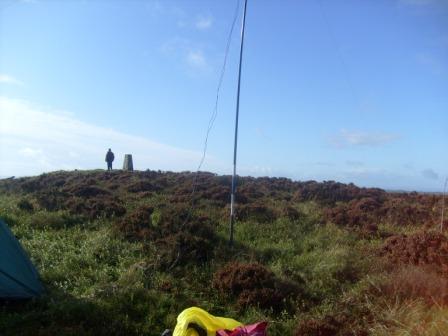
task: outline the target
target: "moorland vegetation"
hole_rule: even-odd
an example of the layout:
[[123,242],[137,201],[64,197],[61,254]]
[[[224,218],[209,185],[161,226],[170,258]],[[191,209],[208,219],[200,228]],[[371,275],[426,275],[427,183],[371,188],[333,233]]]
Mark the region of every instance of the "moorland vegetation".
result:
[[198,174],[151,171],[121,172],[97,171],[54,172],[33,177],[0,180],[0,214],[27,251],[39,272],[46,291],[43,297],[25,302],[0,302],[0,330],[2,335],[160,335],[162,330],[175,326],[177,316],[185,307],[198,306],[215,315],[233,317],[245,323],[269,320],[269,335],[325,336],[338,335],[448,335],[448,237],[440,229],[442,195],[414,193],[391,193],[383,190],[333,182],[298,182],[283,178],[263,178],[239,177],[238,184],[235,244],[232,249],[227,243],[230,181],[231,177],[202,172]]

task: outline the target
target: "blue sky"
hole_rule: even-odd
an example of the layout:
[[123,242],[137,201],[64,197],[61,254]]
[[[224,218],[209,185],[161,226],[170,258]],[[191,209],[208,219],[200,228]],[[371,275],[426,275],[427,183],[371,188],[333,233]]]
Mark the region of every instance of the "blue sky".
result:
[[[381,188],[430,191],[441,190],[448,170],[448,0],[307,0],[297,1],[249,0],[248,8],[241,94],[238,172],[242,175],[265,176],[284,176],[299,180],[334,180]],[[99,1],[0,0],[0,176],[32,175],[51,170],[103,168],[105,152],[110,146],[117,156],[115,166],[121,166],[124,153],[132,153],[136,169],[195,170],[199,162],[208,122],[212,112],[227,39],[237,0],[215,1],[195,0]],[[239,18],[233,36],[215,124],[210,136],[206,160],[203,169],[225,174],[231,173],[240,22]]]

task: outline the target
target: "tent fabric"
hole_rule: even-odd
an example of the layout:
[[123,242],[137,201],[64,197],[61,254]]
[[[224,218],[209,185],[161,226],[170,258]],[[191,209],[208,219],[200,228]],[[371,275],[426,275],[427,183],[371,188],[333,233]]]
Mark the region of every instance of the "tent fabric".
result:
[[18,241],[8,227],[4,221],[0,220],[0,299],[23,299],[36,297],[42,294],[43,288],[40,282],[38,273],[28,256]]

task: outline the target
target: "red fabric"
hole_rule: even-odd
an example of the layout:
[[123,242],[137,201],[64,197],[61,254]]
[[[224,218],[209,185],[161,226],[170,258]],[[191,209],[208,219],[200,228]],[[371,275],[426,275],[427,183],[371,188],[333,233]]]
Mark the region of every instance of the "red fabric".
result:
[[267,327],[268,323],[266,322],[261,322],[253,324],[244,326],[242,326],[238,327],[231,331],[227,330],[220,330],[216,332],[216,336],[267,336]]

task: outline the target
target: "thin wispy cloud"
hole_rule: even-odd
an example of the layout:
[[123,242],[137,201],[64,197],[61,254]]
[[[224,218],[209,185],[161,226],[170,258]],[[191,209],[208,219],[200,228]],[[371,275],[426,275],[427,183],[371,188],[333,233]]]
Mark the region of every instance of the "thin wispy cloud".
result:
[[27,147],[26,147],[19,150],[19,154],[25,156],[23,157],[32,158],[36,158],[41,157],[43,153],[42,149],[38,149]]
[[195,68],[202,69],[206,69],[208,66],[207,62],[203,53],[201,50],[189,50],[187,54],[186,58],[189,65]]
[[192,41],[188,39],[179,38],[175,38],[171,40],[166,42],[159,48],[160,52],[168,57],[183,63],[187,66],[186,70],[189,72],[193,71],[195,73],[199,72],[202,73],[208,73],[212,70],[212,66],[208,60],[206,55],[202,48],[196,45]]
[[[201,153],[164,144],[145,138],[128,134],[111,129],[83,122],[68,114],[46,108],[37,107],[29,102],[0,96],[0,159],[2,163],[0,167],[0,176],[15,176],[36,174],[46,171],[62,169],[82,169],[101,168],[104,164],[104,154],[108,147],[112,148],[116,155],[116,165],[121,166],[120,160],[126,152],[133,154],[136,169],[189,170],[194,170]],[[213,159],[208,158],[209,163],[213,165]]]
[[213,18],[210,16],[199,16],[196,21],[195,23],[195,27],[200,30],[206,30],[210,28],[212,26],[213,22]]
[[8,84],[17,85],[21,86],[25,84],[24,83],[16,78],[12,76],[5,74],[0,74],[0,84]]
[[426,179],[436,180],[440,177],[439,176],[433,169],[427,168],[429,169],[424,169],[421,173],[423,177],[428,178]]
[[392,142],[396,141],[399,137],[397,134],[378,132],[351,131],[342,129],[339,133],[334,135],[329,138],[329,141],[331,145],[338,148],[353,147],[373,147],[385,145]]
[[209,62],[203,51],[200,49],[191,49],[186,53],[185,58],[187,64],[189,68],[189,73],[196,74],[194,75],[201,74],[210,74],[212,70],[212,67]]

